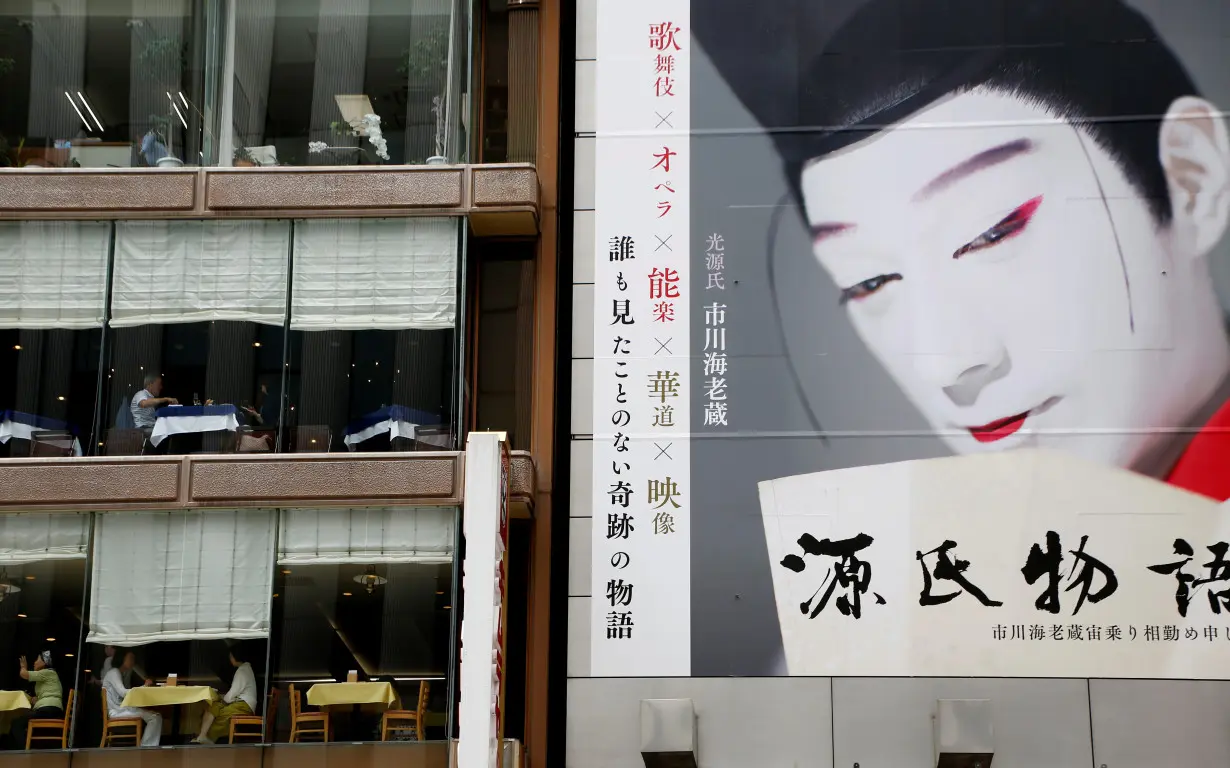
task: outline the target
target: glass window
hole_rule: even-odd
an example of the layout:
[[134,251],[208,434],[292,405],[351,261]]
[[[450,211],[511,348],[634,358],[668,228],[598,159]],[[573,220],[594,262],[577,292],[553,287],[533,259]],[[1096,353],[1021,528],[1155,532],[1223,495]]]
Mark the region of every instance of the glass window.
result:
[[410,4],[398,0],[246,0],[235,4],[237,15],[231,46],[233,50],[231,157],[223,165],[323,165],[414,164],[464,161],[464,144],[458,138],[466,68],[467,4],[456,0],[427,0]]
[[124,167],[198,165],[210,152],[205,116],[205,32],[202,0],[171,0],[133,3],[129,0],[8,0],[0,6],[0,130],[0,165],[23,167]]
[[[288,509],[281,512],[278,571],[274,580],[272,667],[273,686],[284,696],[298,695],[305,712],[329,711],[337,741],[419,740],[417,726],[426,738],[445,738],[447,721],[448,671],[453,629],[453,565],[458,515],[456,508],[368,508],[360,509]],[[343,684],[353,672],[358,681],[385,684],[379,700],[356,707],[355,692]],[[289,741],[293,724],[289,707],[279,719],[276,740]],[[413,711],[418,720],[382,717],[388,708]]]
[[[143,721],[142,746],[186,744],[197,738],[214,742],[228,739],[231,718],[263,713],[274,543],[274,516],[269,510],[239,510],[187,510],[101,513],[95,516],[87,652],[92,678],[100,681],[88,708],[98,710],[100,732],[104,707],[108,718],[138,717]],[[75,744],[98,747],[103,735],[79,729]]]
[[288,378],[290,451],[305,452],[348,450],[453,450],[455,443],[457,344],[456,333],[459,219],[363,219],[296,221]]
[[110,361],[104,406],[104,452],[108,455],[203,452],[267,452],[276,450],[280,438],[284,335],[290,224],[283,221],[180,221],[176,222],[121,222],[117,224],[111,312]]
[[[17,713],[7,708],[0,711],[0,749],[25,749],[29,717],[64,718],[70,693],[76,691],[77,656],[82,636],[81,617],[85,602],[87,548],[89,537],[89,514],[66,513],[44,514],[0,514],[0,657],[9,661],[0,665],[0,697],[32,696],[32,709]],[[50,743],[37,739],[32,741],[32,747],[60,747],[58,740]],[[32,737],[48,736],[47,731],[34,730]]]
[[0,372],[0,455],[20,457],[81,455],[90,449],[93,437],[106,288],[110,225],[104,222],[29,222],[0,223]]

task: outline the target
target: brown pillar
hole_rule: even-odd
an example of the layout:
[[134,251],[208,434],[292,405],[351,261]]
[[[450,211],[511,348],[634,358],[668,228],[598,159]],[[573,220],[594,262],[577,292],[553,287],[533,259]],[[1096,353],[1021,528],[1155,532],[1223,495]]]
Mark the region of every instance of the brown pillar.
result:
[[508,163],[533,163],[536,156],[538,96],[539,11],[537,0],[509,0],[508,21]]

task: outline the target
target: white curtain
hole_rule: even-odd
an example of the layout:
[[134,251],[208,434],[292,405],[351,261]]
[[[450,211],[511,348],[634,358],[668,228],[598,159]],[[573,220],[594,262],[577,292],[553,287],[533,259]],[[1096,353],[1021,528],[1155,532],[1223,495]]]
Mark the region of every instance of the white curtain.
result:
[[96,517],[91,590],[88,642],[130,646],[162,641],[268,638],[273,564],[273,512],[258,510],[192,510],[99,513]]
[[291,328],[299,330],[424,329],[445,329],[454,327],[457,301],[459,218],[407,218],[393,219],[304,220],[296,223]]
[[105,222],[27,222],[0,223],[0,328],[77,329],[101,327],[103,323],[110,226]]
[[322,564],[370,563],[450,563],[453,558],[456,510],[452,508],[360,508],[356,509],[286,509],[281,514],[279,541],[279,563]]
[[89,538],[89,515],[77,513],[15,513],[0,515],[0,566],[19,565],[50,560],[85,559]]
[[184,323],[215,320],[249,321],[271,325],[283,325],[285,316],[289,235],[289,222],[272,220],[245,221],[134,221],[117,223],[111,326],[118,327],[165,323]]

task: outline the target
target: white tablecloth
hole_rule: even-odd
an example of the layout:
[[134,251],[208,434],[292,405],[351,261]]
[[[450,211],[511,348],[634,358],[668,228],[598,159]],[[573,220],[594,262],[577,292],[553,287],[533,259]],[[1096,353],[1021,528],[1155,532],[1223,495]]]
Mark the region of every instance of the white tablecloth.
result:
[[151,434],[150,443],[155,446],[159,446],[166,438],[172,435],[218,431],[237,431],[239,424],[237,416],[233,413],[225,415],[187,416],[159,416],[156,421]]
[[[30,425],[6,419],[0,422],[0,443],[7,444],[12,437],[33,441],[34,432],[46,431]],[[73,456],[82,456],[82,449],[79,440],[74,437],[73,444]]]

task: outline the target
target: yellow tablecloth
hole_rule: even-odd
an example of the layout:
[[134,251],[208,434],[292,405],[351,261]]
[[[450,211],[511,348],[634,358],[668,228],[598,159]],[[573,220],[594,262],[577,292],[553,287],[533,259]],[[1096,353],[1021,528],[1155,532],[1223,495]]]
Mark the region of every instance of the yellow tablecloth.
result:
[[31,708],[29,701],[25,693],[18,691],[8,691],[0,690],[0,733],[8,733],[13,719]]
[[386,708],[393,706],[398,700],[397,694],[390,683],[386,682],[317,683],[307,691],[307,702],[311,705],[321,707],[325,706],[374,704],[382,705]]
[[213,701],[218,697],[217,693],[211,688],[207,686],[143,686],[130,689],[122,703],[125,707],[149,707],[172,706]]
[[0,690],[0,711],[4,711],[27,710],[31,708],[29,700],[24,692]]

